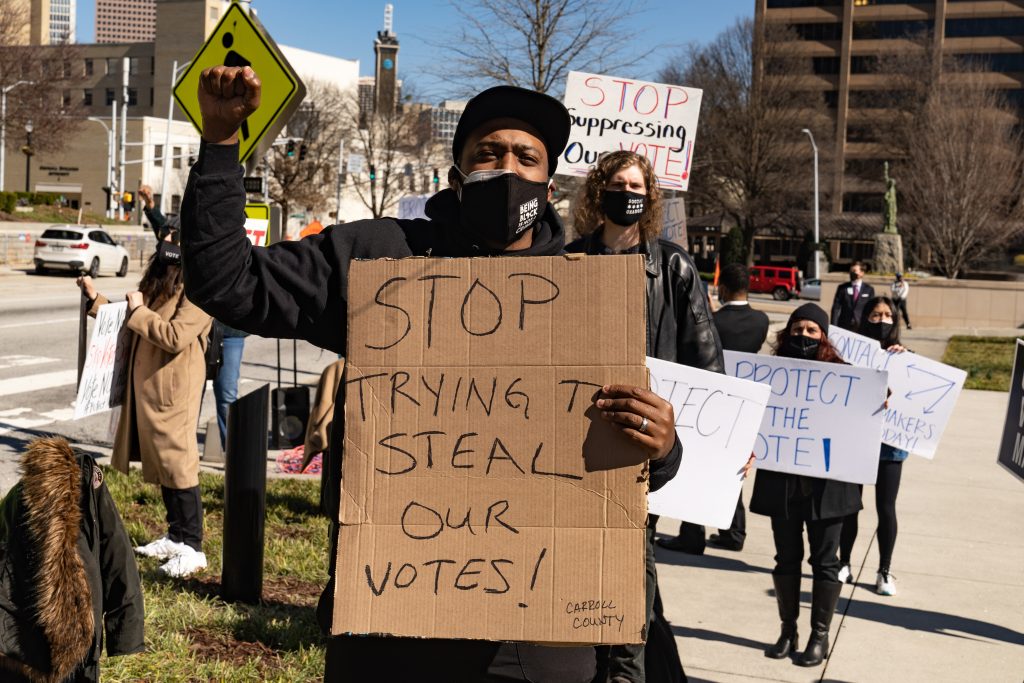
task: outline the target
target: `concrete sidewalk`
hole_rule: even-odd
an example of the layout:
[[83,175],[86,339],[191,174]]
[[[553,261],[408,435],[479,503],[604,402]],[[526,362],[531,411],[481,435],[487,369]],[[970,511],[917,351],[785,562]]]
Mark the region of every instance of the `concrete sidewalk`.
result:
[[[690,681],[740,682],[763,681],[901,682],[972,681],[1020,683],[1024,678],[1024,484],[995,463],[1008,397],[1002,392],[964,391],[934,462],[913,456],[905,463],[897,506],[900,526],[892,570],[899,584],[896,597],[880,597],[873,591],[878,557],[874,537],[876,521],[873,487],[865,487],[865,509],[860,515],[860,533],[853,552],[857,585],[845,587],[833,624],[831,655],[825,666],[805,670],[789,660],[775,661],[763,657],[763,649],[778,636],[779,624],[770,576],[774,553],[769,519],[748,513],[748,539],[740,554],[709,548],[705,556],[697,557],[658,549],[660,583],[666,610]],[[805,565],[800,631],[802,647],[809,635],[810,569]],[[671,535],[679,528],[674,520],[662,518],[658,531]],[[753,482],[748,480],[744,496],[748,502]]]

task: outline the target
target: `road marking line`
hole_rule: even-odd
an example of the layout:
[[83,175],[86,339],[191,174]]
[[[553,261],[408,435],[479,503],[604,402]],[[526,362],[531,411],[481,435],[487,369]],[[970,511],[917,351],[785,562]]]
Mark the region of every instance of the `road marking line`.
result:
[[73,369],[30,375],[0,381],[0,396],[31,392],[73,384],[77,383],[77,369]]
[[49,363],[58,361],[59,359],[54,358],[20,355],[10,355],[8,356],[0,356],[0,369],[5,369],[15,367],[21,367]]
[[46,325],[60,323],[75,321],[79,321],[79,316],[64,318],[39,321],[0,325],[0,329],[11,329],[32,326]]

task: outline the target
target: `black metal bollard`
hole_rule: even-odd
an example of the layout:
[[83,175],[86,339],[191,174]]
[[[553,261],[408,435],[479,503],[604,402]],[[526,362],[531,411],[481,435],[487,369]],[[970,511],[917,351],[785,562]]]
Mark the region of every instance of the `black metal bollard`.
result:
[[235,601],[253,604],[261,601],[263,572],[267,451],[269,385],[265,385],[234,402],[229,410],[225,475],[222,581],[222,598],[227,601]]

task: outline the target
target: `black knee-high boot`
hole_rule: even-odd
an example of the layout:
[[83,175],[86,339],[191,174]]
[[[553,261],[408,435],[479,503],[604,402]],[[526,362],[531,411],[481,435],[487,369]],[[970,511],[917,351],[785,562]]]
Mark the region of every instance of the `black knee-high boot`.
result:
[[808,667],[820,665],[829,654],[829,633],[830,625],[842,588],[842,584],[836,582],[815,580],[813,583],[812,594],[811,623],[812,630],[806,649],[797,661],[799,665]]
[[797,625],[800,605],[800,591],[801,575],[773,576],[773,580],[781,623],[781,633],[777,642],[765,650],[765,656],[775,659],[782,659],[798,649],[798,629]]

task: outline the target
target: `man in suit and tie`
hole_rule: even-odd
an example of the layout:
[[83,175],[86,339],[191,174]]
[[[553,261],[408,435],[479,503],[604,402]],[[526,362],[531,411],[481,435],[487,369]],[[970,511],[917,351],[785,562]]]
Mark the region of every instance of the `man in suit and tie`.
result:
[[869,300],[874,297],[875,293],[871,285],[863,281],[864,267],[861,262],[855,261],[850,267],[850,285],[837,287],[831,311],[831,324],[852,331],[858,330],[864,307]]
[[[730,264],[721,270],[719,286],[720,309],[713,314],[713,321],[719,333],[723,349],[751,353],[759,352],[767,337],[769,326],[769,318],[764,312],[753,309],[749,304],[748,293],[750,276],[748,268],[741,264]],[[711,535],[707,542],[718,548],[735,551],[741,551],[745,540],[745,510],[741,492],[730,528]],[[667,539],[657,539],[656,543],[663,548],[701,555],[705,548],[705,531],[703,526],[683,522],[678,536]]]

